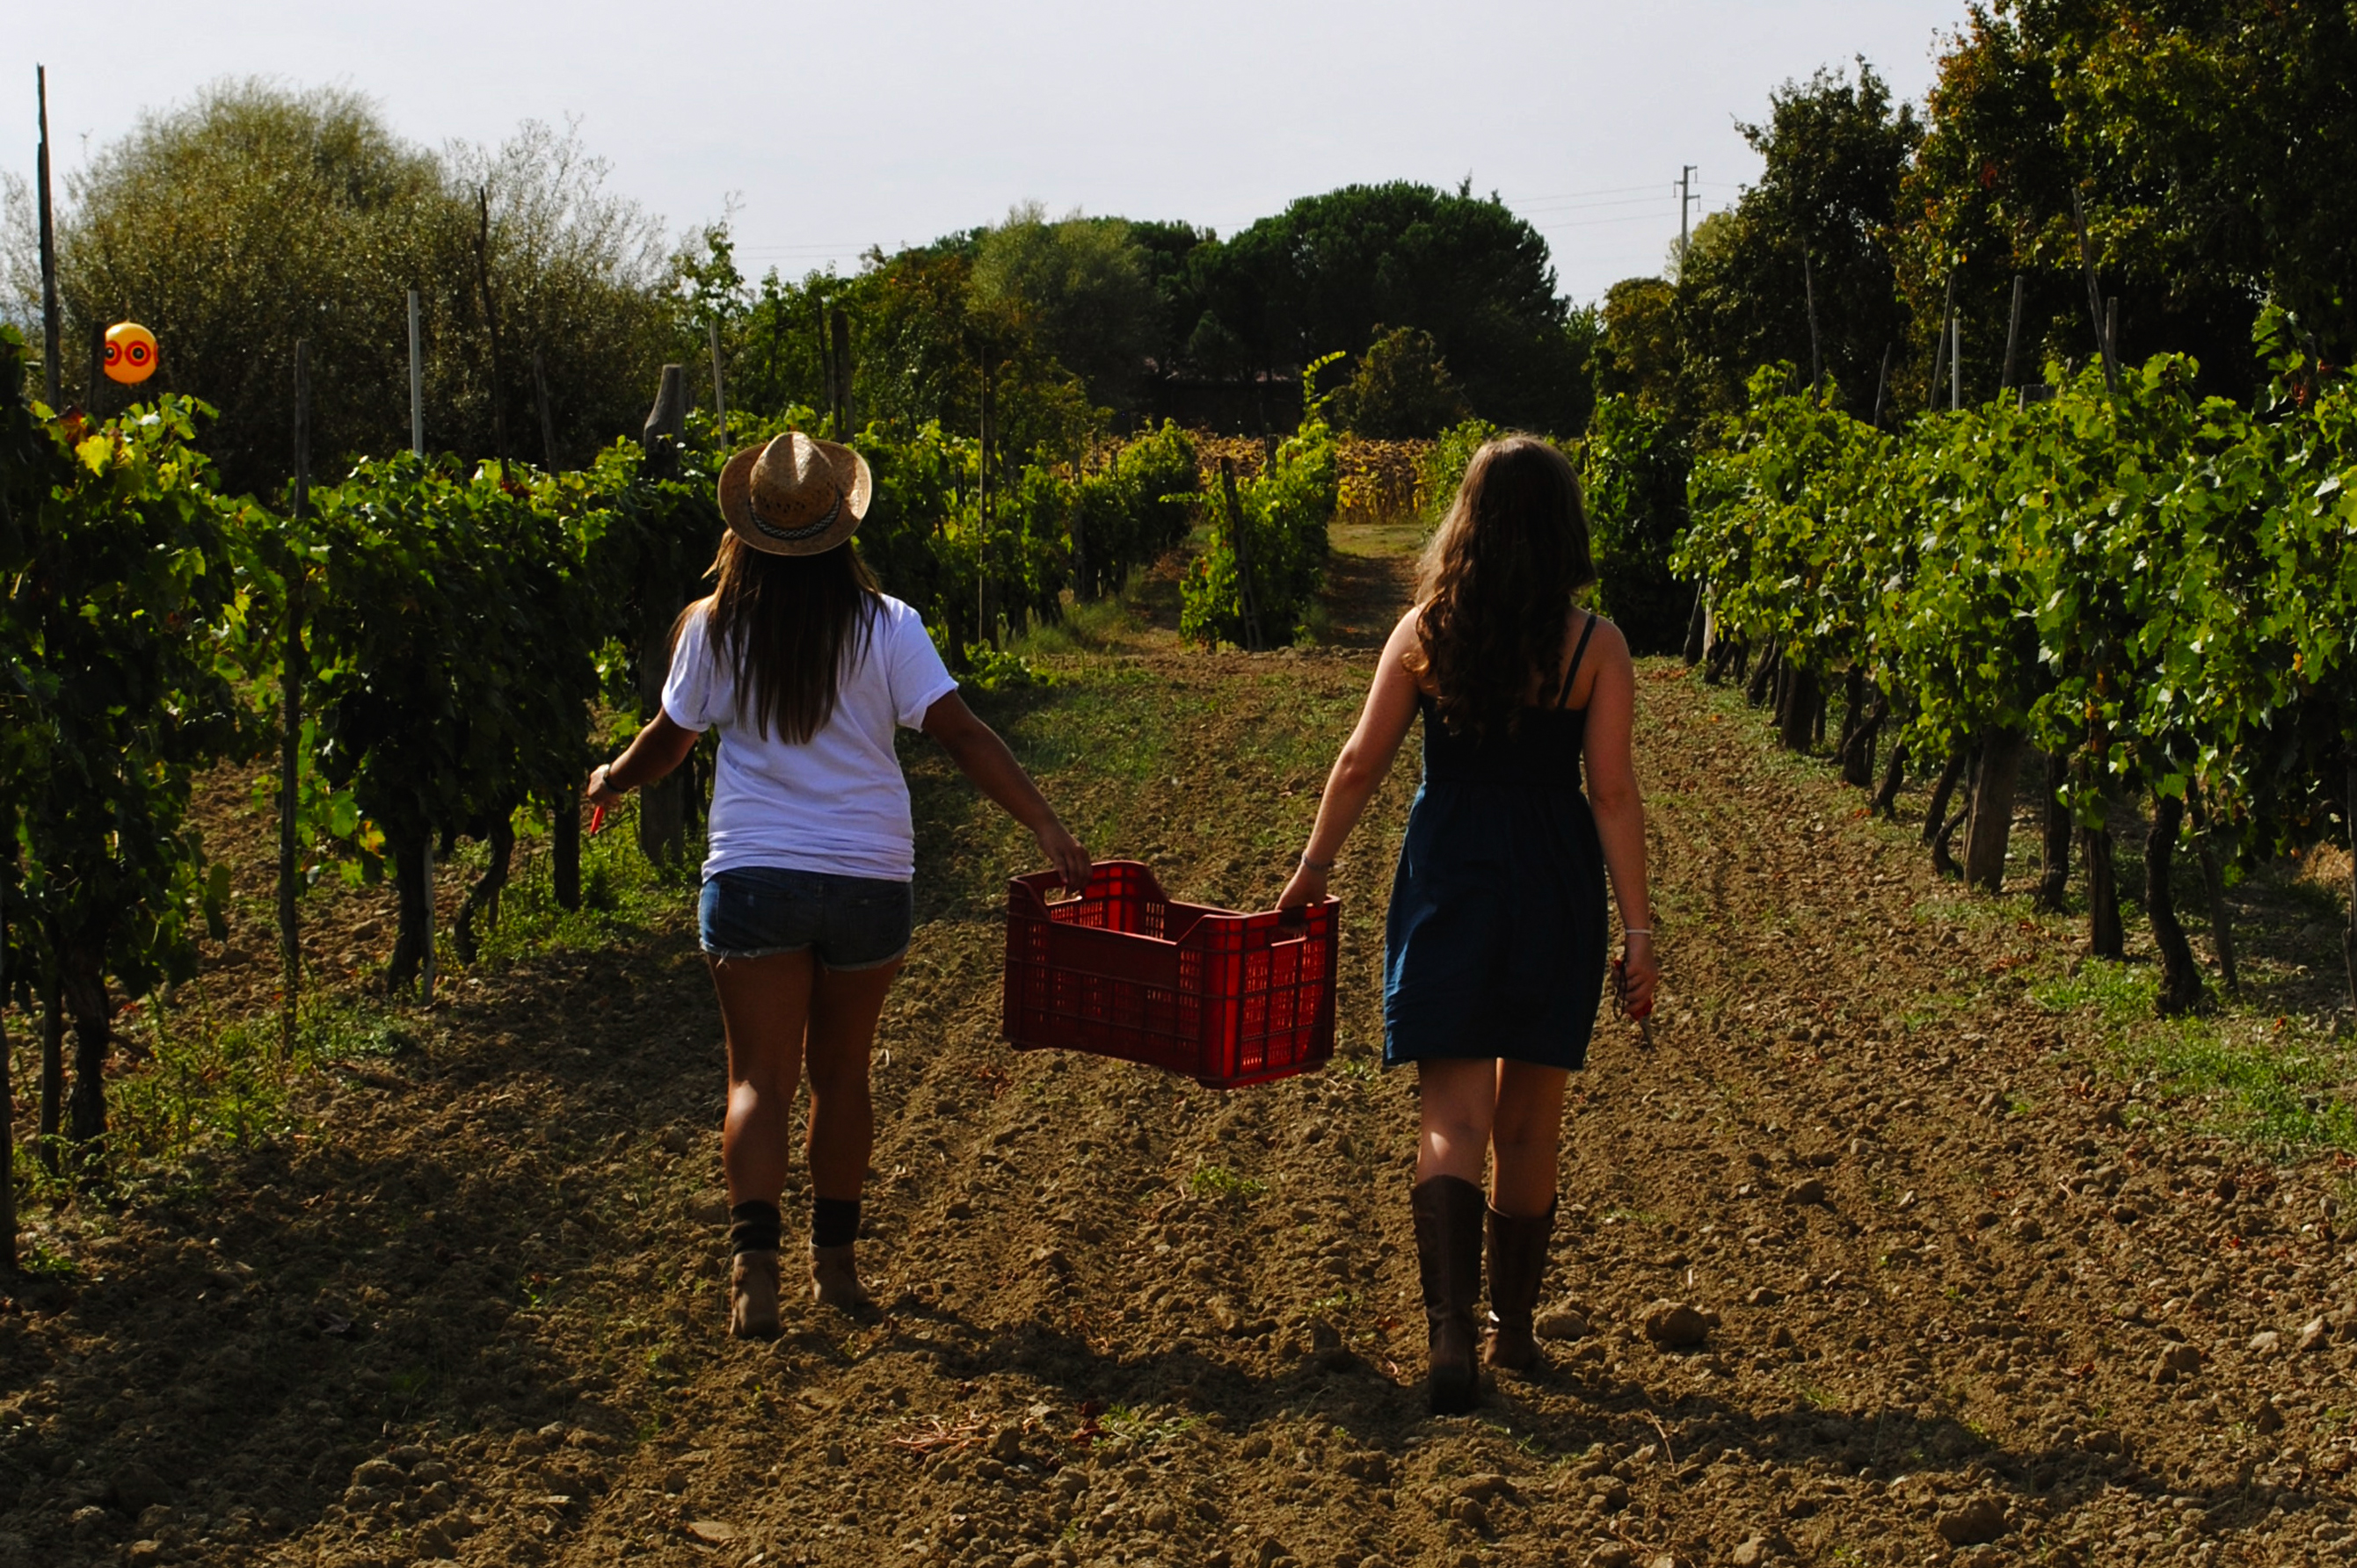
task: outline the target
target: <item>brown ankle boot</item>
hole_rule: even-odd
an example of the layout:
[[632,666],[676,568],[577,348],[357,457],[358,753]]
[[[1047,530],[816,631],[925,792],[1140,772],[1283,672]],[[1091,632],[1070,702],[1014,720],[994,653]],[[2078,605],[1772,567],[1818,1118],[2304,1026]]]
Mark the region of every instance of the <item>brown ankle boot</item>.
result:
[[732,1262],[730,1291],[730,1334],[738,1338],[774,1338],[779,1333],[780,1257],[776,1250],[737,1251]]
[[1490,1288],[1491,1332],[1482,1352],[1485,1365],[1524,1373],[1540,1364],[1540,1351],[1533,1332],[1534,1314],[1542,1288],[1556,1205],[1551,1201],[1545,1212],[1535,1217],[1512,1217],[1489,1208],[1486,1214],[1487,1254]]
[[1480,1399],[1474,1311],[1480,1294],[1482,1249],[1481,1219],[1487,1205],[1478,1186],[1459,1178],[1437,1176],[1416,1185],[1411,1197],[1429,1345],[1428,1405],[1432,1414],[1463,1413],[1474,1408]]
[[811,1280],[813,1297],[819,1304],[850,1313],[871,1305],[871,1297],[858,1278],[854,1256],[856,1242],[823,1248],[813,1245],[811,1249]]

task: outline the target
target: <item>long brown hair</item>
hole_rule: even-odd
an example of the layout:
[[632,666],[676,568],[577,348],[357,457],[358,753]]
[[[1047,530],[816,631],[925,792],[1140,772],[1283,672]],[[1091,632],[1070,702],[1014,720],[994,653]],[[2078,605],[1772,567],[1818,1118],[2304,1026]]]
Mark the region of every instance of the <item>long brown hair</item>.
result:
[[[833,716],[845,666],[863,654],[880,606],[880,587],[849,542],[814,555],[785,555],[752,549],[731,532],[724,535],[713,569],[718,580],[708,604],[707,646],[731,673],[737,723],[751,722],[765,740],[774,728],[787,744],[806,744]],[[675,644],[680,628],[699,607],[691,604],[673,630]]]
[[1454,501],[1426,550],[1421,565],[1419,643],[1406,660],[1418,678],[1429,677],[1441,718],[1451,732],[1479,739],[1516,731],[1534,673],[1538,679],[1537,706],[1554,706],[1562,695],[1561,648],[1575,595],[1596,581],[1579,481],[1570,463],[1553,445],[1533,436],[1513,434],[1485,444],[1471,459]]

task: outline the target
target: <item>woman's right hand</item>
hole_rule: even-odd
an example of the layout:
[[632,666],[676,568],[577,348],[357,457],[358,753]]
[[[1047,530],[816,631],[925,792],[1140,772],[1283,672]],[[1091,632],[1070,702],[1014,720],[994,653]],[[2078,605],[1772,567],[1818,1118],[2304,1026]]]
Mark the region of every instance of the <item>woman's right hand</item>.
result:
[[1060,875],[1067,890],[1077,896],[1087,889],[1092,872],[1092,862],[1084,848],[1060,822],[1052,820],[1036,832],[1036,837],[1041,850]]
[[1623,958],[1620,965],[1622,1005],[1629,1018],[1641,1022],[1651,1015],[1661,971],[1649,933],[1640,932],[1626,937]]
[[1304,908],[1327,897],[1329,890],[1329,873],[1305,865],[1298,865],[1277,899],[1276,908],[1280,911]]

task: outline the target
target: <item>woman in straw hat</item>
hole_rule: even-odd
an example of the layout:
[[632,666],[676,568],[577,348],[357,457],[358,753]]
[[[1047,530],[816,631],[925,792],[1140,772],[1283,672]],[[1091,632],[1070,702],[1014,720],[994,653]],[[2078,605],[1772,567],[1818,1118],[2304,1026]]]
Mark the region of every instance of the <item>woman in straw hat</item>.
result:
[[680,616],[661,711],[619,757],[592,772],[587,799],[604,805],[675,768],[708,727],[720,734],[699,913],[700,937],[717,991],[727,1047],[729,1087],[722,1154],[732,1206],[731,1332],[743,1338],[778,1332],[779,1258],[791,1105],[805,1066],[812,1093],[807,1147],[813,1204],[809,1276],[817,1301],[848,1310],[867,1303],[853,1261],[860,1199],[874,1133],[867,1061],[883,1001],[910,940],[913,840],[909,793],[894,751],[896,727],[920,728],[939,742],[971,780],[1025,825],[1071,887],[1085,886],[1091,863],[998,736],[966,708],[915,609],[880,591],[850,542],[873,497],[869,468],[850,448],[794,432],[734,455],[718,481],[726,525],[716,564],[717,588]]

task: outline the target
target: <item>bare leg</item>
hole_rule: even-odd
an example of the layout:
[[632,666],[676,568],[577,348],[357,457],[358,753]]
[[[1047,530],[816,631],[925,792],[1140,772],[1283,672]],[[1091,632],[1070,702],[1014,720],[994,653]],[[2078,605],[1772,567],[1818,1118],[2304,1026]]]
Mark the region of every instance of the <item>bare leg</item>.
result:
[[1498,1062],[1486,1059],[1436,1059],[1418,1063],[1421,1122],[1416,1172],[1418,1183],[1438,1176],[1452,1176],[1480,1186],[1497,1109]]
[[809,951],[751,959],[709,960],[721,1009],[727,1046],[729,1087],[723,1145],[724,1165],[732,1205],[755,1200],[776,1203],[782,1193],[790,1158],[790,1115],[800,1076],[805,1033],[811,1019],[815,961]]
[[1494,1108],[1491,1133],[1495,1163],[1491,1206],[1503,1216],[1534,1217],[1546,1213],[1556,1198],[1561,1114],[1567,1073],[1562,1069],[1502,1059],[1497,1063]]
[[875,1033],[884,1001],[900,965],[898,960],[877,968],[854,971],[819,970],[810,1002],[807,1057],[812,1104],[808,1135],[808,1155],[815,1195],[830,1199],[855,1199],[861,1196],[875,1133],[868,1067]]

